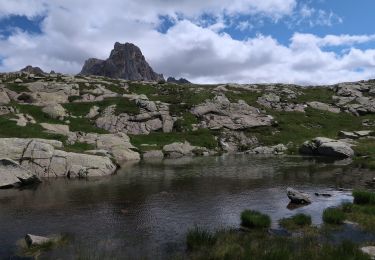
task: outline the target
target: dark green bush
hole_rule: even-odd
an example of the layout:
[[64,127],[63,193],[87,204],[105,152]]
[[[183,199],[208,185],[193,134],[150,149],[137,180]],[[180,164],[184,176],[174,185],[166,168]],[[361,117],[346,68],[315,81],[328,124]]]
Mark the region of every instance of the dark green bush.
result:
[[373,192],[362,190],[354,190],[352,194],[354,198],[354,203],[357,204],[375,204],[375,193]]
[[271,220],[269,216],[256,211],[250,210],[246,210],[241,213],[241,225],[248,228],[269,228],[271,224]]
[[337,225],[342,224],[345,219],[345,215],[343,211],[337,208],[328,208],[324,210],[323,215],[323,221],[328,224],[333,224]]
[[289,218],[285,218],[280,220],[280,225],[284,227],[285,228],[293,229],[294,228],[302,227],[306,226],[310,226],[312,222],[311,220],[311,216],[307,215],[300,213],[302,214],[297,214]]

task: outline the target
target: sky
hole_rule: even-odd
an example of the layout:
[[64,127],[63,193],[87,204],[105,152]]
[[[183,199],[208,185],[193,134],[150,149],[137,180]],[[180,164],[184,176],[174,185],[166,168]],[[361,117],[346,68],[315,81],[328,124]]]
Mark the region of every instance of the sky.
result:
[[17,71],[28,65],[38,66],[47,72],[51,70],[71,74],[79,73],[85,60],[91,57],[106,59],[115,42],[131,42],[139,46],[147,60],[156,72],[161,73],[165,76],[184,77],[195,83],[291,83],[304,85],[329,84],[375,78],[375,29],[374,0],[202,0],[26,0],[0,0],[0,72]]

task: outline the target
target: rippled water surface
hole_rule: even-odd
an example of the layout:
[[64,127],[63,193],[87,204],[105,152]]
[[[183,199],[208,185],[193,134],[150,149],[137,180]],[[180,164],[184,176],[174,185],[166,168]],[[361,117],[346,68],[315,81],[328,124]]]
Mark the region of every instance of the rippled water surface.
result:
[[[153,259],[172,257],[185,251],[184,241],[187,230],[195,226],[203,226],[213,230],[221,228],[235,228],[239,226],[239,216],[241,211],[248,208],[258,210],[270,215],[276,228],[278,219],[302,212],[312,215],[314,224],[320,224],[322,209],[352,200],[349,192],[344,190],[361,184],[372,175],[347,166],[319,163],[312,160],[289,157],[269,158],[238,155],[230,156],[144,162],[125,166],[117,175],[93,180],[71,180],[61,179],[47,180],[34,189],[16,190],[0,190],[0,258],[5,258],[17,254],[16,242],[28,233],[40,235],[67,234],[71,240],[69,245],[49,253],[46,258],[74,259],[78,257],[115,258],[149,258]],[[289,202],[285,190],[289,185],[310,194],[313,199],[313,203],[305,207],[292,210],[287,208]],[[333,194],[328,198],[314,196],[314,192]]]

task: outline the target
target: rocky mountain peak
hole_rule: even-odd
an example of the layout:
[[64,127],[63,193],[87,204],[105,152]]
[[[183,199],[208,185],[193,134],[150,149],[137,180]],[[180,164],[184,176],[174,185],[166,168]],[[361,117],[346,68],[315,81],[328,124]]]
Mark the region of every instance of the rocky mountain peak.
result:
[[30,65],[26,66],[25,68],[21,69],[21,72],[26,72],[32,74],[44,74],[44,72],[41,68],[37,67],[34,67]]
[[113,49],[110,54],[109,58],[105,60],[95,59],[97,58],[91,58],[85,61],[85,63],[80,74],[87,75],[93,75],[104,76],[114,78],[120,78],[129,80],[133,80],[154,81],[164,80],[163,75],[155,73],[149,64],[148,64],[139,47],[131,43],[127,43],[123,44],[118,42],[116,42]]

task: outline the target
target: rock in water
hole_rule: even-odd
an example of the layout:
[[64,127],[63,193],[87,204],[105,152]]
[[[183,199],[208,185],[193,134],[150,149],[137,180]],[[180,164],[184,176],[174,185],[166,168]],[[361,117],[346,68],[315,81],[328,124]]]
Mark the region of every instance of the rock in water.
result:
[[163,75],[155,73],[145,59],[140,49],[136,46],[134,44],[128,43],[123,44],[116,42],[114,48],[111,52],[110,57],[106,60],[101,60],[93,58],[86,60],[84,65],[80,74],[87,75],[91,75],[104,76],[112,78],[120,78],[128,80],[132,80],[155,81],[164,80]]
[[313,155],[317,155],[333,157],[340,158],[348,158],[354,156],[354,152],[350,144],[340,141],[322,137],[318,137],[310,141],[305,142],[300,148],[300,153],[304,154]]
[[28,184],[40,182],[39,178],[37,176],[18,164],[18,163],[12,160],[8,159],[0,159],[0,188],[4,188],[17,187]]
[[301,204],[307,204],[311,203],[311,201],[308,195],[299,191],[296,190],[292,188],[287,188],[287,195],[289,199],[290,199],[292,203]]
[[25,236],[25,240],[28,247],[36,246],[40,246],[44,244],[49,243],[54,241],[54,239],[46,237],[38,236],[30,234],[28,234]]

